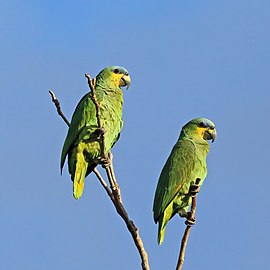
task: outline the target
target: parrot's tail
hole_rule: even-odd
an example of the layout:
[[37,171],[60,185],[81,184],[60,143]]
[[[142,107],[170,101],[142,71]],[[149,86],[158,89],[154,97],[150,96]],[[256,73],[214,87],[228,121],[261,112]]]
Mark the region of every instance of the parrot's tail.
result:
[[165,234],[167,221],[165,225],[164,223],[163,214],[159,220],[158,233],[158,244],[161,245],[163,244]]
[[81,162],[77,162],[76,167],[75,174],[73,182],[73,195],[75,199],[79,199],[82,195],[84,187],[84,183],[85,177],[87,170],[88,163],[83,159],[83,161]]

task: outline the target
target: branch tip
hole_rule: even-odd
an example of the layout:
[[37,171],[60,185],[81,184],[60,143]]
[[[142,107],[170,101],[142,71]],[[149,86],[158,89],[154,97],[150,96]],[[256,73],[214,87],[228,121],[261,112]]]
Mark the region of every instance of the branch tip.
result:
[[56,98],[56,97],[53,91],[51,90],[49,90],[49,93],[51,96],[53,102]]

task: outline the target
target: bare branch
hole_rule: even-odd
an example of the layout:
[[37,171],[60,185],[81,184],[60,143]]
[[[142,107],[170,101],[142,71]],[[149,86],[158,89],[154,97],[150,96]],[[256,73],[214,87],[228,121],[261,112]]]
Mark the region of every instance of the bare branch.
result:
[[[192,225],[186,219],[185,225],[186,223],[186,228],[181,242],[181,246],[178,260],[176,270],[181,270],[183,266],[185,255],[186,248]],[[194,194],[192,194],[192,202],[191,207],[190,214],[188,218],[191,220],[195,221],[196,203],[196,193],[198,193],[198,191]],[[196,181],[195,185],[199,185],[201,179],[197,178]],[[191,191],[191,187],[190,189],[190,193],[192,193]]]
[[[142,261],[141,264],[143,270],[150,270],[147,253],[144,248],[143,242],[139,235],[139,232],[133,221],[129,219],[128,214],[125,209],[121,198],[120,189],[115,176],[112,163],[112,154],[107,155],[105,147],[105,135],[106,129],[101,135],[101,140],[100,144],[102,155],[102,160],[109,160],[108,165],[104,166],[109,181],[111,186],[113,197],[112,201],[115,207],[117,212],[122,218],[125,222],[128,229],[131,234],[139,253]],[[96,115],[99,129],[102,130],[103,128],[101,120],[100,106],[96,97],[95,88],[95,81],[92,80],[89,74],[85,74],[86,79],[87,77],[89,87],[91,91],[91,98],[96,108]]]
[[54,103],[58,113],[67,125],[70,126],[70,123],[69,122],[61,110],[60,103],[58,99],[56,97],[53,91],[51,89],[49,92],[51,96],[52,100],[53,104]]
[[98,168],[94,168],[94,170],[93,171],[99,180],[101,184],[104,188],[106,191],[108,195],[111,199],[111,200],[115,200],[114,199],[113,195],[107,184],[97,169]]

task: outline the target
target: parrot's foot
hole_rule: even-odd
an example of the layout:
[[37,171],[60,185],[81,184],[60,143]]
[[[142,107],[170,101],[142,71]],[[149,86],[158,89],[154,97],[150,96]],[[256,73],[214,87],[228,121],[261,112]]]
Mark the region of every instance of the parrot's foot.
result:
[[188,212],[186,218],[185,224],[188,226],[192,226],[195,225],[196,221],[195,217],[193,218],[191,218],[191,214],[192,213]]
[[104,135],[106,132],[105,128],[101,127],[102,128],[97,128],[94,132],[94,133],[97,137],[98,138]]
[[197,184],[192,184],[191,183],[189,192],[191,196],[196,196],[197,192],[198,194],[200,190],[200,186]]
[[101,157],[100,162],[103,168],[106,168],[111,165],[111,158],[109,157],[104,157],[106,158],[102,158]]
[[200,188],[200,186],[195,184],[191,184],[190,187],[190,188],[189,192],[191,196],[195,196],[198,192],[199,194]]

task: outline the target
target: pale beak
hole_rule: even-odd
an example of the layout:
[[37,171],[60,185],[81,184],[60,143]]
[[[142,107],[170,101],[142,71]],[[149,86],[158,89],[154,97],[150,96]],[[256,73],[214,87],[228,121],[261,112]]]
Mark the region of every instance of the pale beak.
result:
[[129,75],[123,75],[120,80],[120,87],[125,87],[126,85],[126,90],[128,89],[131,83],[131,79]]
[[209,130],[205,131],[204,138],[206,140],[212,140],[212,144],[215,140],[217,135],[215,127],[214,129],[207,129]]

